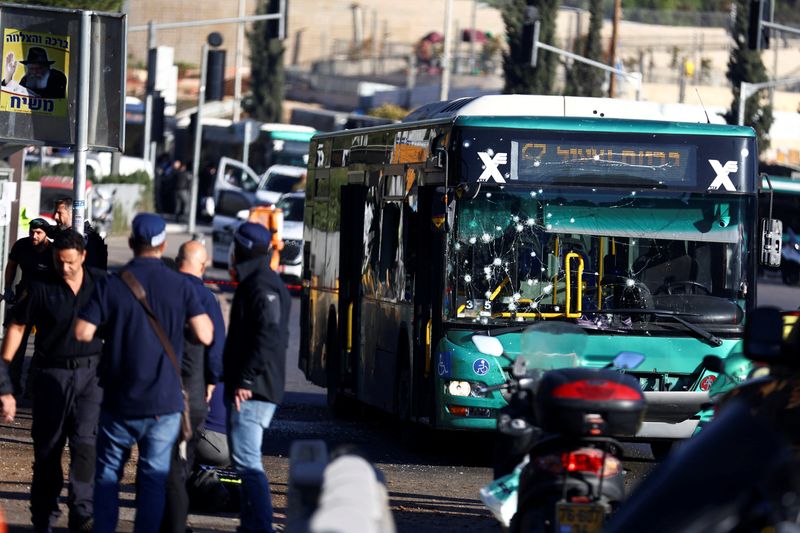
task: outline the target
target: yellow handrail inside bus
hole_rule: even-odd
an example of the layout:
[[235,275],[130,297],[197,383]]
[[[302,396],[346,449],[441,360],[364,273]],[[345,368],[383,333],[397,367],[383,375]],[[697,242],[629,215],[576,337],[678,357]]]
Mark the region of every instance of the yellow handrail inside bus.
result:
[[598,276],[596,281],[597,285],[598,295],[597,305],[597,309],[602,309],[602,287],[601,282],[603,278],[604,272],[604,246],[606,238],[602,237],[599,239],[598,272]]
[[[582,307],[582,292],[584,261],[580,254],[574,252],[570,252],[565,256],[566,278],[566,311],[565,315],[569,318],[580,318]],[[571,296],[572,292],[570,260],[577,259],[578,263],[577,296],[576,312],[571,312]]]
[[347,321],[348,319],[347,330],[347,342],[346,349],[348,352],[352,352],[353,340],[353,314],[354,304],[352,301],[348,306]]
[[429,319],[426,325],[425,340],[425,377],[427,378],[429,374],[431,365],[431,354],[432,332],[432,319]]

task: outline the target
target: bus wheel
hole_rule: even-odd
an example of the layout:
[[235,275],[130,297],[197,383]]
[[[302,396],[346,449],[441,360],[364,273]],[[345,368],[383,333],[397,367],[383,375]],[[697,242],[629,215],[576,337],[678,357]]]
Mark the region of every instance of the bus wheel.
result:
[[396,399],[397,413],[399,420],[404,422],[409,420],[411,416],[411,376],[410,371],[406,365],[400,368],[397,376],[395,396]]
[[341,353],[336,332],[335,317],[331,316],[328,322],[329,325],[327,338],[325,347],[326,351],[326,380],[327,404],[335,416],[339,417],[345,415],[344,400],[341,390]]

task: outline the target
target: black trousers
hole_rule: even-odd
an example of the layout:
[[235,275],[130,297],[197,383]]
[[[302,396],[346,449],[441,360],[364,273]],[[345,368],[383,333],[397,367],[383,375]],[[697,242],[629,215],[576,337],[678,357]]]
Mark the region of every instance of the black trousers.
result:
[[189,507],[189,496],[187,490],[187,481],[193,469],[196,448],[200,438],[200,429],[204,424],[208,409],[191,409],[190,414],[190,419],[193,430],[192,438],[186,444],[186,460],[182,459],[180,455],[180,442],[176,443],[172,454],[170,470],[166,483],[166,499],[164,513],[160,530],[163,533],[185,533]]
[[98,382],[96,363],[89,367],[72,369],[54,368],[38,368],[34,380],[33,418],[32,433],[34,453],[33,476],[31,491],[31,504],[32,522],[37,527],[45,528],[59,516],[58,500],[64,481],[61,459],[66,440],[69,439],[70,458],[68,504],[71,516],[84,517],[93,515],[93,495],[95,464],[95,444],[102,392]]

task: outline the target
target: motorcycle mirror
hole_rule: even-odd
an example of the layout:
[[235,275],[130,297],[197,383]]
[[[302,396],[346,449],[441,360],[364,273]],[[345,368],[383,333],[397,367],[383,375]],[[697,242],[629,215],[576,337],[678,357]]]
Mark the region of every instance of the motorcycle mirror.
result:
[[616,368],[626,370],[634,369],[641,365],[645,359],[645,355],[637,352],[627,351],[622,351],[613,360],[613,366]]
[[714,372],[720,374],[724,373],[724,362],[719,356],[709,355],[704,357],[702,362],[702,366],[709,371]]
[[743,344],[744,352],[748,359],[768,364],[781,363],[783,358],[783,319],[779,309],[772,307],[755,308],[749,315],[745,323]]

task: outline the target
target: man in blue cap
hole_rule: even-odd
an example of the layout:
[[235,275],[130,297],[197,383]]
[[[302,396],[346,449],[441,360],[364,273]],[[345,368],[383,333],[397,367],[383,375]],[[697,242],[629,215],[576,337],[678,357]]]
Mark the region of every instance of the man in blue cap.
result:
[[272,506],[268,480],[263,469],[261,450],[264,430],[268,427],[284,392],[286,352],[288,341],[288,322],[291,304],[290,295],[279,277],[269,266],[272,234],[264,226],[246,221],[234,233],[233,267],[235,279],[239,282],[235,292],[230,312],[229,329],[223,356],[223,372],[228,412],[228,437],[232,463],[242,479],[241,520],[240,531],[255,532],[272,532]]
[[[184,406],[179,375],[164,345],[171,345],[179,366],[184,346],[184,328],[186,323],[199,342],[207,346],[213,341],[213,325],[189,280],[168,268],[161,259],[166,246],[165,222],[157,214],[141,213],[134,218],[129,243],[135,256],[120,273],[97,281],[93,295],[79,313],[74,334],[79,341],[90,342],[97,333],[105,340],[99,378],[104,391],[96,444],[97,461],[94,498],[94,532],[115,532],[118,518],[120,478],[134,442],[138,445],[136,514],[134,532],[151,533],[159,529],[164,508],[166,479],[169,471],[172,448],[179,434],[181,412]],[[144,303],[133,294],[136,289],[142,289]],[[156,322],[164,332],[164,343],[158,335]]]

